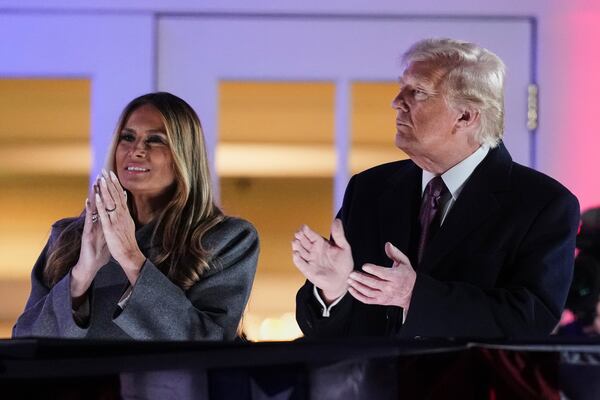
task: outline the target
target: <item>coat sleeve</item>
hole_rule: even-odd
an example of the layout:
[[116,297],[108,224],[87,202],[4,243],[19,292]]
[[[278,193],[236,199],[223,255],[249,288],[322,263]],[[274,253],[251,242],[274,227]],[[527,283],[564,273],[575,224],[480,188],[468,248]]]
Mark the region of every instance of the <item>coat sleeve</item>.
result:
[[[307,280],[299,290],[296,297],[296,319],[305,337],[312,338],[332,338],[346,336],[349,334],[351,319],[355,303],[351,295],[347,293],[338,304],[332,307],[329,317],[323,317],[323,308],[314,295],[313,290],[314,284]],[[336,217],[341,219],[346,230],[351,200],[354,186],[355,179],[353,176],[350,180],[346,189],[342,206]]]
[[426,332],[433,332],[439,337],[533,338],[547,336],[557,324],[564,306],[572,277],[575,241],[579,220],[579,206],[576,198],[568,192],[563,192],[549,200],[533,221],[516,252],[515,258],[504,274],[501,285],[491,288],[482,288],[463,282],[440,281],[424,273],[418,273],[406,321],[400,332],[401,337],[428,336]]
[[54,225],[48,241],[33,268],[31,275],[31,291],[24,311],[17,320],[13,328],[13,337],[44,337],[83,338],[87,332],[87,328],[82,328],[76,324],[73,315],[70,291],[70,282],[71,276],[69,272],[50,289],[44,282],[43,272],[49,247],[58,233],[58,229]]
[[193,286],[185,292],[172,282],[150,261],[146,261],[124,309],[113,321],[133,339],[152,340],[230,340],[235,338],[242,315],[249,297],[255,274],[259,249],[258,236],[253,226],[244,220],[228,218],[207,234],[206,244],[213,252],[214,256],[207,273]]
[[314,296],[313,289],[314,285],[310,281],[306,281],[304,285],[299,290],[296,297],[296,319],[302,331],[307,338],[332,338],[341,337],[349,335],[351,317],[354,304],[353,298],[348,293],[343,297],[339,303],[332,307],[329,317],[323,317],[323,307]]

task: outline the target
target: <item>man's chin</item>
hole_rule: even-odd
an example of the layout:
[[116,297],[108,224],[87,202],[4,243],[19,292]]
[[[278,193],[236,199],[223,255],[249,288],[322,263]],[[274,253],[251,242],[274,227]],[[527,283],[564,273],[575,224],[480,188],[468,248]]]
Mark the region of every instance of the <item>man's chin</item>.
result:
[[395,143],[396,147],[406,152],[406,149],[409,148],[412,141],[408,134],[398,132],[395,137]]

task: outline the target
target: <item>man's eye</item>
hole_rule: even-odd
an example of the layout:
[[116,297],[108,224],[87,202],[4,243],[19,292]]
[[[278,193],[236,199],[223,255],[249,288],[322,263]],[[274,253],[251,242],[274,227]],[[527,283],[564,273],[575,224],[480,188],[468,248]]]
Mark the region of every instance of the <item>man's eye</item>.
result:
[[131,142],[135,140],[135,138],[133,134],[129,133],[121,133],[118,140],[123,141]]
[[428,97],[427,93],[423,91],[418,89],[414,89],[413,92],[414,98],[417,100],[424,100]]

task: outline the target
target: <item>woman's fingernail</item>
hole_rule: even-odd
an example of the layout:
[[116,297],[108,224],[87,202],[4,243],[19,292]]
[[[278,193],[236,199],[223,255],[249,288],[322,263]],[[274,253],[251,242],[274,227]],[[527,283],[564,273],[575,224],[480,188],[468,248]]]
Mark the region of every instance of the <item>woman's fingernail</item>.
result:
[[111,170],[110,173],[111,178],[116,181],[118,180],[118,179],[115,173]]
[[106,177],[108,177],[108,175],[107,171],[103,168],[101,171],[103,176]]

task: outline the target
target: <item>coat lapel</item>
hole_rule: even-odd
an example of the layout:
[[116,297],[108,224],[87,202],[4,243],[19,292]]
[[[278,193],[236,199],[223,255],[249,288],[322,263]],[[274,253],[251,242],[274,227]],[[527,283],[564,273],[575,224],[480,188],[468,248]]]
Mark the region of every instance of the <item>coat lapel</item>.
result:
[[496,193],[507,190],[509,186],[510,172],[512,161],[504,145],[500,144],[497,148],[492,150],[475,170],[465,185],[460,195],[449,212],[442,226],[425,251],[419,270],[430,271],[443,261],[444,257],[471,233],[481,225],[491,215],[498,211],[499,205]]
[[[414,258],[411,240],[415,234],[415,225],[420,205],[422,170],[413,163],[411,163],[408,168],[402,170],[391,177],[388,188],[382,195],[379,200],[379,215],[380,237],[382,241],[380,252],[382,259],[387,260],[384,248],[384,244],[387,240],[393,244],[412,259]],[[391,266],[391,259],[388,264]]]

